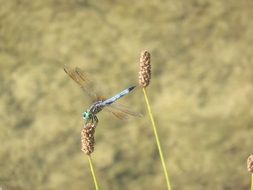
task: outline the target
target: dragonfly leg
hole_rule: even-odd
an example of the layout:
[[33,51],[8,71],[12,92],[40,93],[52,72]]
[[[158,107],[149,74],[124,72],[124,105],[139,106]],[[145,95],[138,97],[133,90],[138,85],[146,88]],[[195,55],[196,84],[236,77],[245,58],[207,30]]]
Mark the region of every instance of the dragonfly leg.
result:
[[97,116],[94,116],[95,124],[97,125],[98,124],[98,120]]

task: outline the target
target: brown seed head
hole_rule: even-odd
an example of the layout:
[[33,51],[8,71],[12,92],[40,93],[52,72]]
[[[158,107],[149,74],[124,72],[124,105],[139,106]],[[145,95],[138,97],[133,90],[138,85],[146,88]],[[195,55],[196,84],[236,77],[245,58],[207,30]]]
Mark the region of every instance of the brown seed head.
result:
[[248,157],[247,162],[247,168],[249,172],[253,173],[253,154],[252,154]]
[[145,50],[141,52],[139,67],[139,86],[143,87],[143,88],[148,86],[150,82],[151,78],[151,57],[149,52]]
[[81,132],[81,143],[82,147],[81,150],[88,155],[90,155],[94,150],[95,139],[94,136],[96,125],[92,123],[86,123]]

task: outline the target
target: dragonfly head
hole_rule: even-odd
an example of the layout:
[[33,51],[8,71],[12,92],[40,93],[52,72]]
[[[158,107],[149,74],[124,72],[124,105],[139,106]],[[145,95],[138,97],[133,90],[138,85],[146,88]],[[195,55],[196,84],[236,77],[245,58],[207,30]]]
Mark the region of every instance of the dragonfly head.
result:
[[92,117],[92,115],[90,111],[85,111],[83,114],[83,119],[87,121],[91,119]]

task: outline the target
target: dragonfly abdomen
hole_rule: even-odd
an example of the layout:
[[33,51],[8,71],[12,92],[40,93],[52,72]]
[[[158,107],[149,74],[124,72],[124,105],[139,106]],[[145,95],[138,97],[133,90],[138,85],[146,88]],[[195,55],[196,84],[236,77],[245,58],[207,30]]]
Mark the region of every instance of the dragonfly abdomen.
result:
[[103,102],[101,103],[105,105],[109,105],[111,104],[117,100],[130,93],[135,87],[136,86],[131,86],[133,87],[130,87],[126,89],[112,97],[108,99]]

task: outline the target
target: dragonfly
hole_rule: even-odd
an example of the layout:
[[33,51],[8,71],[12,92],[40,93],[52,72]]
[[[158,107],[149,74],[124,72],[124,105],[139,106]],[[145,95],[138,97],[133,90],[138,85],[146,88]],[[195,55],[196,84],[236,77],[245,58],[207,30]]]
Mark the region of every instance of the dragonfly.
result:
[[132,92],[135,87],[136,86],[132,86],[122,91],[115,95],[110,98],[106,98],[100,94],[96,91],[92,82],[89,78],[88,74],[79,68],[77,67],[73,68],[65,65],[64,70],[70,78],[71,78],[79,85],[92,101],[92,105],[82,114],[83,118],[86,122],[87,123],[89,122],[97,124],[98,122],[97,114],[104,109],[108,111],[118,118],[122,120],[128,119],[129,116],[140,117],[142,117],[142,114],[133,111],[127,107],[121,104],[117,103],[116,102],[116,101]]

